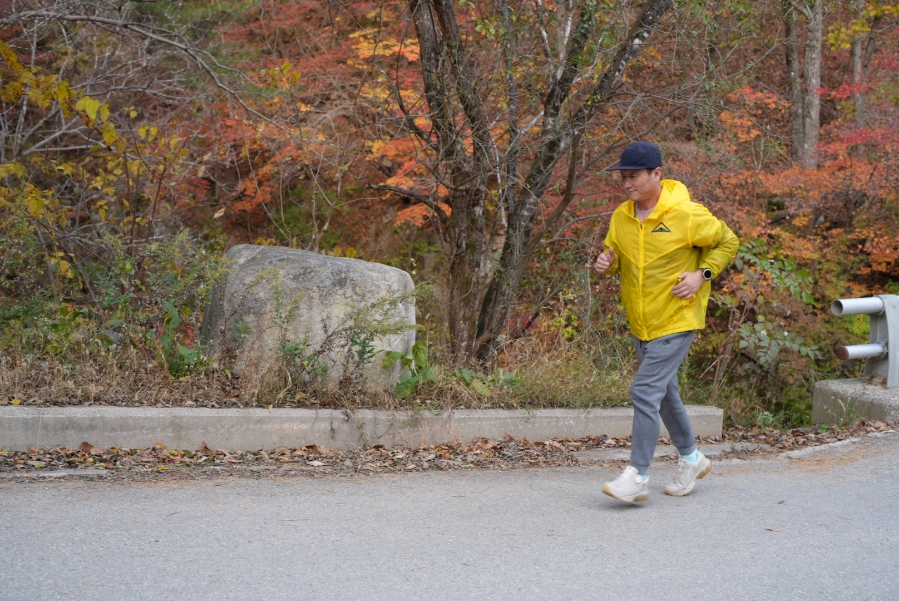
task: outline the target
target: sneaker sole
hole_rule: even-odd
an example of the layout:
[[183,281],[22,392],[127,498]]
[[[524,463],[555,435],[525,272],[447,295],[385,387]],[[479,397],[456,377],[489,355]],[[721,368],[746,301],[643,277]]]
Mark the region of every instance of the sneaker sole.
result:
[[712,470],[712,464],[711,462],[699,473],[691,484],[690,487],[683,491],[679,492],[669,492],[666,488],[665,494],[672,496],[686,496],[690,494],[695,486],[696,480],[702,479],[709,474]]
[[648,501],[648,493],[643,493],[638,495],[633,498],[628,498],[619,496],[615,494],[608,485],[603,485],[602,492],[607,495],[621,501],[631,503],[643,503]]

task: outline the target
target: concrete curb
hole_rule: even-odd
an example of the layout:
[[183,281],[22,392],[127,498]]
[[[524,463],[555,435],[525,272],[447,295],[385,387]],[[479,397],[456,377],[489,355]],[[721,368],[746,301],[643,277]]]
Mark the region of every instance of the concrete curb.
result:
[[[556,438],[579,438],[604,435],[615,438],[631,435],[632,408],[590,409],[548,409],[529,411],[485,410],[460,410],[444,413],[422,413],[363,410],[352,412],[336,410],[270,409],[139,408],[135,407],[49,407],[45,408],[2,406],[0,410],[0,449],[23,452],[30,446],[37,448],[77,448],[84,440],[97,447],[144,448],[160,443],[171,449],[198,449],[205,443],[213,449],[269,450],[281,446],[292,448],[315,444],[343,450],[378,445],[387,447],[435,445],[460,440],[467,442],[477,438],[501,438],[507,435],[533,440]],[[706,437],[722,435],[723,411],[717,408],[706,406],[687,406],[696,435]]]
[[842,379],[838,380],[821,380],[814,385],[812,397],[812,422],[818,424],[829,423],[843,419],[867,418],[891,423],[899,421],[899,388],[886,388],[882,386],[869,384],[863,379]]

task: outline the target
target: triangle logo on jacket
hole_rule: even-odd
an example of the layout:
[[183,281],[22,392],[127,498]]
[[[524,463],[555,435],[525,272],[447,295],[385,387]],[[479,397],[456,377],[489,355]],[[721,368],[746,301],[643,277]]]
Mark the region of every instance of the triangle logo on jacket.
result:
[[652,233],[671,233],[671,230],[662,222],[660,222],[652,231]]

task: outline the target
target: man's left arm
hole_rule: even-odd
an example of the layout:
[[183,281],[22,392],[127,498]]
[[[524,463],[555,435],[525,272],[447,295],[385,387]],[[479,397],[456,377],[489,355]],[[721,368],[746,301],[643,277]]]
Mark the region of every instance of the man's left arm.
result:
[[672,290],[673,295],[683,298],[692,298],[706,280],[703,270],[708,268],[711,272],[711,278],[718,276],[735,256],[739,246],[739,241],[737,237],[723,221],[718,219],[702,205],[695,202],[691,208],[691,220],[690,225],[691,245],[702,249],[699,270],[680,274],[677,283]]
[[725,222],[717,218],[705,207],[699,204],[694,204],[692,214],[692,221],[690,230],[692,235],[692,245],[703,249],[700,267],[711,269],[713,278],[720,274],[734,258],[739,246],[739,240]]

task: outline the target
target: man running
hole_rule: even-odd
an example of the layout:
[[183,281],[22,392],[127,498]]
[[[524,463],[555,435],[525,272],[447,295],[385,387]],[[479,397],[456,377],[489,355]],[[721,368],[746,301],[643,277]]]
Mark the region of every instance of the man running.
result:
[[712,469],[711,462],[697,449],[693,429],[678,390],[677,370],[687,355],[696,331],[704,328],[711,282],[735,256],[739,243],[735,234],[702,205],[692,201],[685,185],[679,181],[662,179],[662,159],[660,149],[647,142],[635,142],[622,152],[618,166],[606,170],[619,172],[621,185],[629,199],[613,212],[603,251],[593,265],[601,273],[620,276],[622,301],[627,314],[639,365],[630,393],[634,414],[630,463],[617,478],[603,486],[603,493],[625,502],[645,502],[648,498],[648,471],[660,433],[660,417],[680,455],[677,473],[665,490],[668,495],[685,496],[692,491],[697,480],[706,476]]

